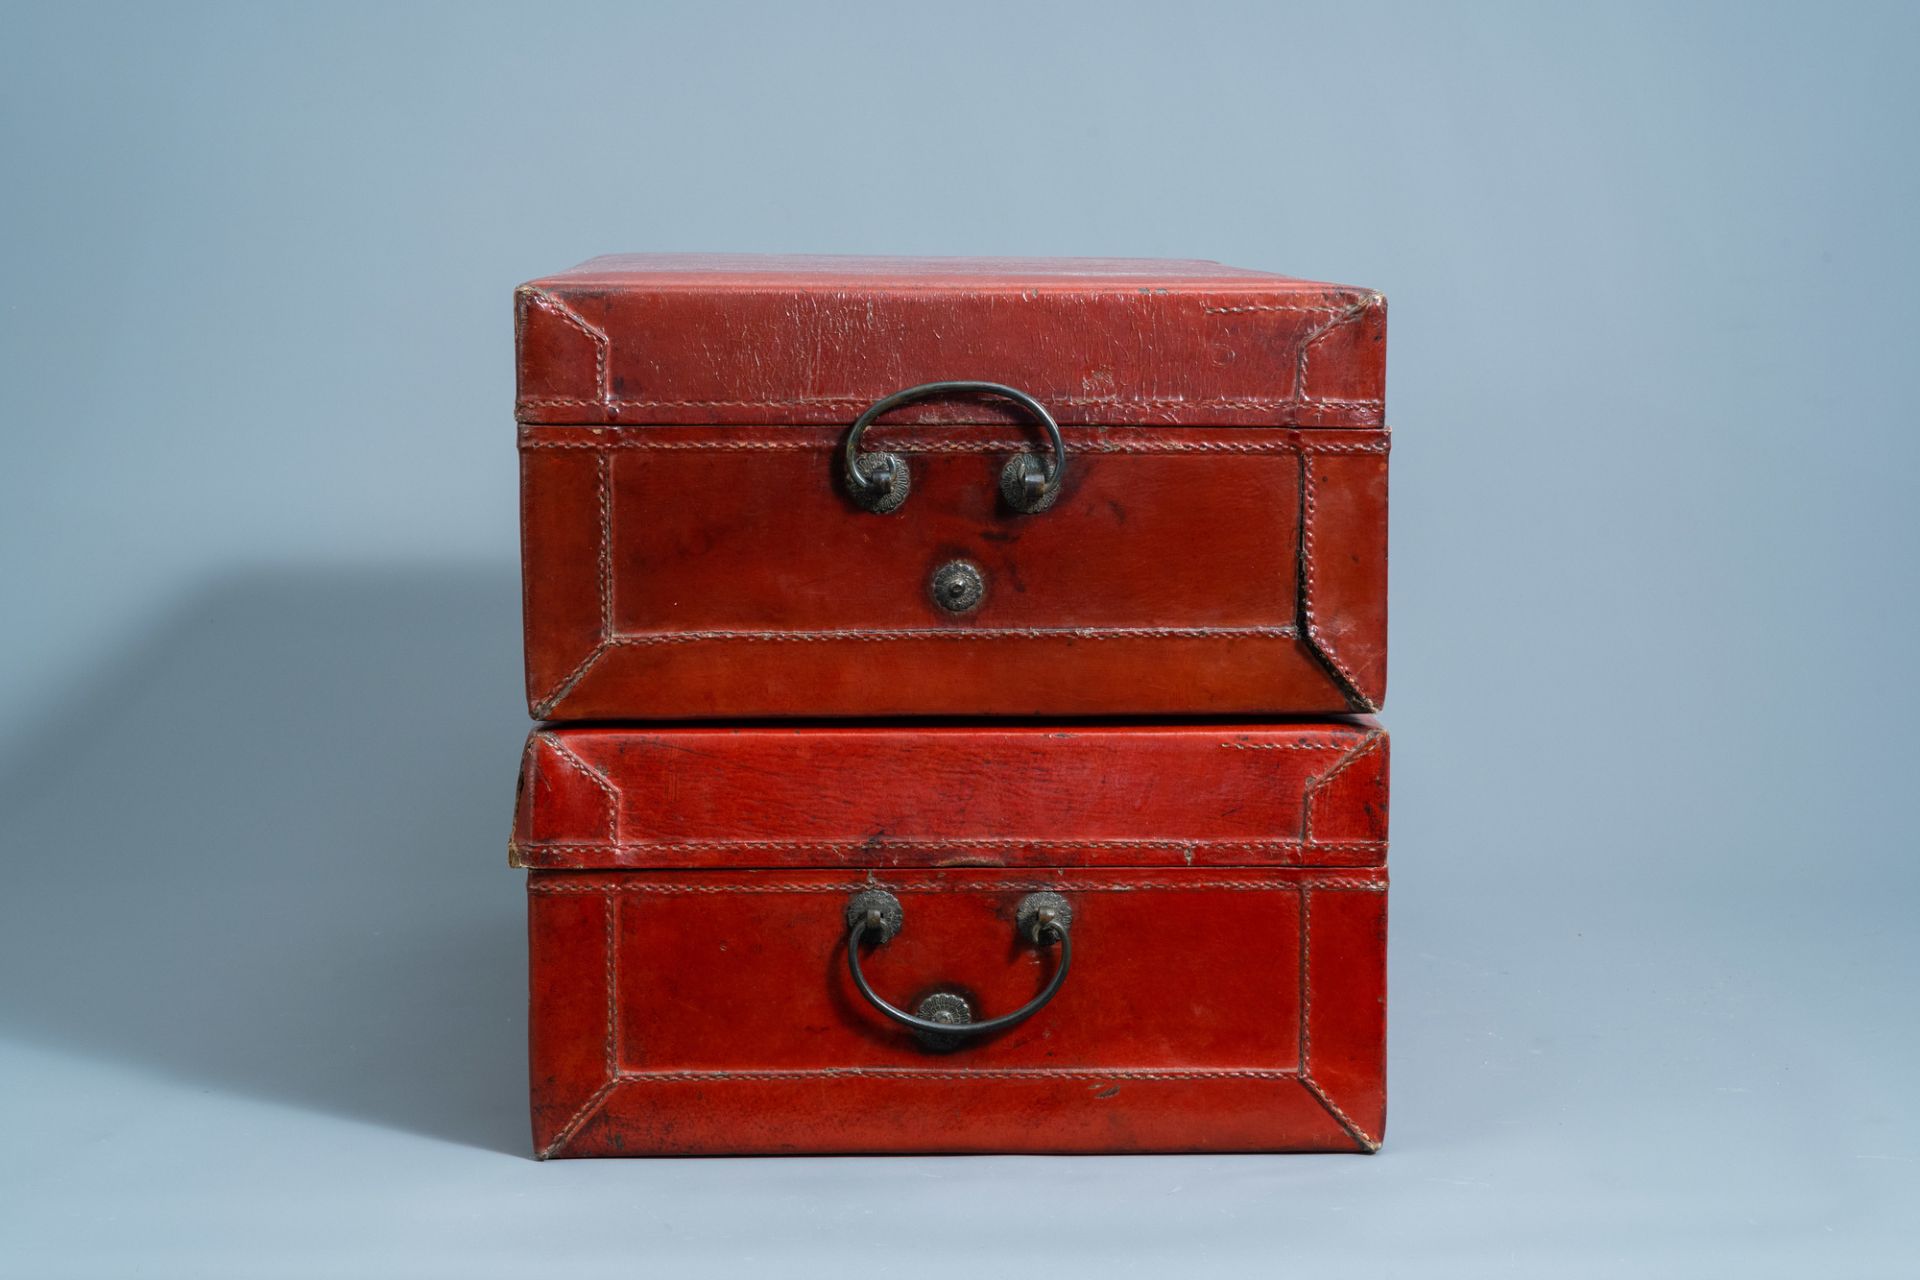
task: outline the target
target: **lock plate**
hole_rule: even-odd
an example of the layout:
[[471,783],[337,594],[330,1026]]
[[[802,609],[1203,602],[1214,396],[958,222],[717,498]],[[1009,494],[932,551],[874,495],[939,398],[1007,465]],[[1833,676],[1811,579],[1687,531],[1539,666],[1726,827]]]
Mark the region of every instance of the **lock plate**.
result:
[[984,576],[977,566],[966,560],[953,560],[938,567],[930,578],[928,590],[934,602],[944,611],[957,615],[971,613],[979,607],[984,597],[986,585]]
[[[913,1011],[917,1017],[940,1024],[962,1026],[974,1022],[971,1005],[965,997],[956,992],[936,991],[922,999]],[[930,1051],[949,1052],[963,1046],[966,1042],[964,1036],[920,1029],[915,1033],[922,1046]]]

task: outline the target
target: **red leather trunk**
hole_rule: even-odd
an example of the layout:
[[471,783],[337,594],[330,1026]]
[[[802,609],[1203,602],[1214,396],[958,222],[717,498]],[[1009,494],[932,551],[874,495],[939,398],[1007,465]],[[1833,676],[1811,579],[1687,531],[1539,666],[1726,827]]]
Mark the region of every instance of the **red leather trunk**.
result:
[[[538,719],[945,715],[1300,714],[1375,710],[1385,693],[1386,549],[1385,304],[1379,293],[1196,262],[608,257],[522,287],[516,298],[528,701]],[[1044,511],[1021,512],[1000,489],[1002,467],[1018,452],[1049,462],[1050,443],[1034,413],[998,394],[951,393],[903,406],[874,422],[856,456],[895,455],[911,482],[896,510],[866,510],[842,456],[852,424],[871,405],[906,387],[954,378],[1010,385],[1057,419],[1064,456]],[[959,562],[975,575],[980,594],[963,610],[942,603],[940,571]]]
[[[1387,737],[1370,721],[1280,724],[536,729],[527,746],[511,848],[514,865],[528,868],[534,1148],[541,1157],[792,1152],[1375,1150],[1384,1126]],[[855,984],[846,953],[855,944],[877,997],[912,1010],[963,1000],[976,1022],[1023,1007],[1057,975],[1070,939],[1072,964],[1054,996],[1018,1026],[958,1043],[934,1043],[886,1018]],[[1071,923],[1029,933],[1028,895],[1056,893]],[[856,907],[878,889],[900,910],[889,931]]]

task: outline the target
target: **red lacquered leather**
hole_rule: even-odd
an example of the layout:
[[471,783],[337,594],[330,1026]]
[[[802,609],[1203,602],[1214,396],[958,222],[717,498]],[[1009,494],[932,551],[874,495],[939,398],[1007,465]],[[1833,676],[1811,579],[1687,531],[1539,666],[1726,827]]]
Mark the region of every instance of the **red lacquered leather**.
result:
[[[1378,427],[1384,423],[1384,299],[1373,291],[1194,261],[641,254],[607,256],[525,285],[516,293],[519,421],[558,424],[846,423],[877,399],[909,385],[959,377],[1013,383],[1042,400],[1061,422]],[[1018,411],[984,401],[902,409],[901,420],[1021,422]]]
[[536,729],[527,742],[510,854],[514,865],[538,869],[1047,866],[1371,866],[1385,859],[1389,745],[1385,733],[1367,721],[1291,725],[645,728]]
[[[574,867],[529,875],[534,1149],[543,1156],[802,1152],[1374,1150],[1384,1127],[1386,738],[1371,724],[1279,726],[1058,729],[538,730],[529,748],[514,842],[518,859]],[[864,954],[875,988],[903,1006],[938,988],[965,991],[981,1018],[1016,1009],[1044,985],[1058,954],[1018,940],[1011,925],[1019,898],[1040,888],[1062,893],[1073,906],[1073,968],[1056,999],[1020,1026],[951,1052],[931,1052],[862,1001],[846,971],[844,903],[870,885],[894,892],[905,908],[901,933]],[[874,842],[864,860],[841,837],[862,829]],[[1222,858],[1244,837],[1239,864],[1198,865],[1200,854]],[[1136,843],[1124,848],[1092,834],[1122,827]],[[692,830],[718,833],[714,843],[681,839]],[[796,804],[809,778],[816,802]]]
[[[1285,714],[1373,710],[1385,695],[1386,433],[1383,423],[1384,300],[1374,293],[1201,263],[643,257],[600,259],[519,292],[522,511],[529,707],[547,720],[922,715]],[[913,491],[899,511],[875,516],[846,493],[839,451],[851,421],[872,402],[912,384],[943,379],[996,380],[1032,393],[1061,420],[1070,463],[1051,510],[1018,515],[999,496],[998,472],[1009,455],[1041,447],[1039,432],[1004,401],[974,396],[933,399],[889,415],[866,440],[908,459]],[[980,607],[957,617],[934,604],[927,585],[938,566],[958,558],[978,565],[988,585]]]

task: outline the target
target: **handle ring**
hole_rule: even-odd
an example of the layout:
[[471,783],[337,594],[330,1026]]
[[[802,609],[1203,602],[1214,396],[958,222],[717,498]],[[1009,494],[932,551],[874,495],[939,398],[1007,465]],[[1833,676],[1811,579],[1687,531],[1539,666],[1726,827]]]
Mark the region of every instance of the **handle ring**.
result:
[[862,453],[858,447],[867,429],[882,415],[905,405],[940,396],[972,394],[1004,398],[1017,404],[1042,425],[1048,437],[1051,459],[1024,452],[1013,456],[1002,470],[1000,482],[1003,495],[1014,509],[1029,514],[1045,510],[1057,499],[1068,458],[1063,437],[1056,420],[1038,400],[1018,388],[991,382],[958,380],[932,382],[900,390],[874,403],[854,421],[842,449],[847,488],[858,503],[876,514],[890,513],[903,505],[910,489],[910,473],[905,459],[895,453],[880,451]]

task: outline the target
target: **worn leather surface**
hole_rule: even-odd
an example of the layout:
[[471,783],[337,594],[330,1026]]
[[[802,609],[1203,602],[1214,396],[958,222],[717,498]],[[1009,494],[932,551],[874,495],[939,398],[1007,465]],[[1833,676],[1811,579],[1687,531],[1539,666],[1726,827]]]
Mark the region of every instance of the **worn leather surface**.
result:
[[[1374,291],[1192,261],[625,255],[599,258],[521,287],[516,294],[519,420],[528,423],[847,423],[873,401],[909,385],[958,378],[1012,383],[1042,400],[1061,422],[1378,427],[1384,423],[1384,298]],[[1019,422],[1019,413],[992,401],[931,403],[901,411],[903,421]]]
[[[528,701],[535,717],[556,720],[900,715],[1291,714],[1374,710],[1385,694],[1387,437],[1379,408],[1384,306],[1378,295],[1203,264],[637,258],[602,260],[521,290],[522,508]],[[1001,380],[1037,394],[1064,422],[1069,461],[1058,501],[1042,514],[1015,513],[998,493],[1001,464],[1043,441],[1001,401],[961,396],[910,407],[876,425],[866,441],[907,459],[913,491],[898,512],[876,516],[847,495],[839,449],[853,417],[882,395],[935,377]],[[963,616],[942,610],[928,594],[933,572],[956,558],[974,563],[986,578],[985,600]],[[581,375],[602,381],[610,400],[550,394]]]
[[[527,744],[511,851],[529,874],[534,1142],[544,1156],[739,1152],[1374,1150],[1384,1122],[1387,739],[1370,720],[1264,723],[1259,716],[1372,710],[1385,693],[1384,301],[1377,294],[1197,262],[645,257],[600,259],[517,294],[528,702],[537,718],[678,723],[538,728]],[[872,883],[900,895],[908,925],[868,959],[873,982],[908,1007],[933,990],[963,991],[982,1018],[1019,1006],[1044,983],[1055,957],[1012,932],[1019,897],[1045,887],[1073,902],[1075,967],[1059,997],[1026,1024],[937,1054],[863,1004],[845,971],[844,900]],[[852,418],[894,390],[943,378],[1006,382],[1039,397],[1063,422],[1070,463],[1052,509],[1016,515],[998,494],[1002,462],[1041,443],[1033,425],[999,400],[958,396],[912,406],[876,425],[866,443],[907,459],[913,491],[897,513],[873,515],[846,492],[840,449]],[[928,592],[935,569],[960,559],[987,583],[976,610],[949,614]],[[832,726],[832,717],[1027,716],[1028,722]],[[1181,724],[1069,722],[1059,716],[1186,716]]]
[[[539,729],[529,746],[514,843],[521,860],[573,867],[529,874],[534,1150],[541,1156],[810,1152],[1374,1150],[1384,1129],[1386,740],[1374,725],[1346,723],[1230,727],[796,729]],[[863,953],[868,977],[885,997],[910,1007],[931,990],[962,991],[982,1018],[1017,1008],[1044,985],[1057,954],[1022,941],[1011,926],[1019,898],[1044,887],[1073,904],[1074,966],[1057,998],[1023,1025],[951,1052],[932,1052],[863,1003],[845,970],[845,900],[876,883],[900,897],[905,919],[900,935]],[[864,829],[874,841],[864,855],[840,836]],[[586,834],[563,850],[531,838]],[[1099,835],[1125,828],[1132,846]]]
[[[996,482],[1004,458],[1032,444],[1017,432],[975,426],[878,428],[868,437],[909,460],[912,495],[891,515],[865,512],[842,492],[837,428],[546,428],[522,430],[527,690],[534,716],[545,719],[984,714],[1323,713],[1375,709],[1384,696],[1386,644],[1386,434],[1240,429],[1065,429],[1071,462],[1054,508],[1031,516],[1007,508]],[[960,616],[938,607],[928,590],[935,571],[956,558],[977,565],[987,585],[980,607]]]
[[511,847],[513,865],[544,869],[740,867],[1170,866],[1370,866],[1383,862],[1387,840],[1388,740],[1376,724],[1359,720],[1281,725],[1047,725],[709,728],[582,727],[537,729],[526,744]]
[[[1374,1150],[1384,1130],[1385,868],[1320,871],[1262,868],[1200,871],[889,871],[872,878],[853,871],[535,873],[529,877],[534,1144],[539,1156],[808,1152]],[[845,970],[843,903],[872,882],[902,900],[905,927],[865,961],[870,982],[898,1005],[935,990],[962,990],[984,1017],[1019,1007],[1041,987],[1056,956],[1018,941],[1010,921],[1019,898],[1036,888],[1061,892],[1074,906],[1074,966],[1059,995],[1028,1022],[949,1053],[932,1052],[863,1003]]]

